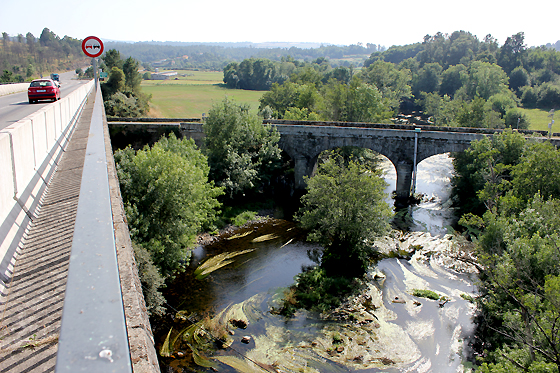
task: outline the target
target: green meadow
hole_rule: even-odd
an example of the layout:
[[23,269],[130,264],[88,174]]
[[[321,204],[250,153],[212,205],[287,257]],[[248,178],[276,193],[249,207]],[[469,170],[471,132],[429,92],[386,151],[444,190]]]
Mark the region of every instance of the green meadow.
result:
[[207,71],[173,70],[178,73],[176,77],[165,80],[144,80],[141,86],[144,93],[152,95],[149,116],[163,118],[201,118],[203,114],[208,112],[213,103],[222,101],[226,97],[238,103],[247,103],[256,113],[259,105],[259,99],[265,91],[250,91],[227,88],[223,82],[223,72]]
[[[522,112],[526,115],[528,120],[530,124],[529,129],[545,131],[550,131],[548,126],[551,121],[550,114],[548,110],[536,109],[522,109]],[[560,111],[554,114],[555,122],[552,126],[552,132],[556,133],[560,132]]]

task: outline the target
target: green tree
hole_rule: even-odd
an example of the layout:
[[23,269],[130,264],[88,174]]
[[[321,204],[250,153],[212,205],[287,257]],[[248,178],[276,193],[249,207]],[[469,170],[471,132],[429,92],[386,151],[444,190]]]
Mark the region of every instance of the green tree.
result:
[[33,54],[35,51],[35,38],[33,34],[29,32],[26,35],[26,41],[28,46],[29,52],[29,53]]
[[461,215],[469,213],[482,216],[487,209],[497,209],[498,199],[511,189],[512,168],[520,162],[524,150],[525,140],[522,134],[510,131],[494,134],[491,139],[487,138],[478,141],[474,141],[466,151],[455,154],[453,161],[455,173],[452,179],[452,194]]
[[495,94],[489,97],[487,102],[488,108],[500,114],[500,118],[503,118],[508,110],[517,107],[516,96],[510,91],[506,91],[504,92]]
[[519,109],[516,106],[515,108],[511,108],[507,110],[504,119],[506,128],[519,129],[529,129],[529,122],[527,116]]
[[479,61],[475,61],[470,64],[469,71],[468,80],[466,83],[466,89],[470,98],[481,97],[486,100],[493,95],[499,93],[509,90],[508,85],[508,77],[499,65]]
[[41,46],[45,47],[49,46],[54,46],[56,45],[56,41],[60,39],[51,31],[47,28],[44,28],[39,38],[39,42]]
[[108,99],[103,101],[106,109],[106,115],[111,116],[127,118],[136,117],[140,116],[141,113],[137,104],[136,98],[132,96],[128,98],[123,92],[116,92]]
[[238,67],[239,69],[239,64],[236,62],[231,62],[225,67],[224,68],[224,75],[223,82],[230,88],[234,89],[238,88],[239,82],[239,77],[237,73]]
[[354,79],[352,83],[348,86],[349,92],[349,112],[347,118],[348,121],[355,122],[387,123],[393,114],[393,112],[385,103],[379,90],[374,86],[361,83],[358,79]]
[[537,107],[538,97],[538,91],[534,88],[530,86],[523,86],[525,87],[521,87],[521,102],[524,108],[535,108]]
[[442,66],[438,63],[427,63],[419,70],[417,75],[413,78],[412,91],[414,93],[415,97],[419,97],[420,92],[432,93],[430,92],[438,92],[440,88],[442,76]]
[[392,109],[398,109],[401,100],[411,97],[411,87],[410,85],[412,78],[409,70],[405,69],[399,70],[391,63],[378,60],[371,64],[362,74],[362,78],[364,82],[375,86],[381,93],[383,98],[386,99]]
[[323,245],[323,252],[320,265],[329,277],[343,276],[353,278],[362,276],[368,267],[372,244],[375,238],[385,233],[389,227],[389,220],[392,214],[391,210],[385,199],[384,191],[386,184],[379,172],[367,171],[354,161],[350,161],[345,168],[340,157],[329,157],[325,162],[319,165],[316,175],[307,179],[307,194],[302,197],[302,207],[295,219],[309,232],[308,238]]
[[458,100],[452,100],[449,95],[444,95],[443,97],[436,93],[428,93],[422,92],[420,98],[416,100],[416,103],[421,105],[425,113],[431,116],[433,123],[438,126],[445,126],[454,127],[458,126],[456,119],[457,113],[462,106],[462,101]]
[[2,75],[0,77],[0,82],[7,83],[12,82],[12,72],[8,71],[9,70],[4,70]]
[[260,103],[259,110],[263,110],[267,106],[272,109],[274,118],[283,119],[285,113],[288,109],[296,106],[296,101],[299,97],[299,86],[289,81],[280,85],[277,83],[272,84],[270,91],[264,93],[259,100]]
[[126,85],[126,77],[123,71],[117,67],[113,67],[108,75],[108,81],[101,85],[103,94],[106,99],[108,99],[114,94],[118,92],[124,92]]
[[485,107],[486,102],[483,98],[479,97],[475,97],[471,102],[463,102],[462,108],[458,111],[456,119],[460,126],[464,127],[468,127],[477,128],[485,127],[484,117]]
[[224,77],[223,81],[231,88],[237,88],[249,90],[269,90],[273,83],[277,82],[277,66],[271,60],[262,58],[252,58],[243,60],[240,64],[233,62],[227,65],[224,69]]
[[122,70],[125,76],[125,86],[133,92],[139,91],[142,78],[138,70],[139,66],[139,62],[131,57],[129,57],[124,61]]
[[[144,94],[141,90],[140,85],[142,78],[138,71],[139,63],[131,57],[124,61],[120,60],[120,53],[114,49],[107,52],[103,57],[107,67],[111,66],[107,82],[102,82],[101,87],[104,98],[104,104],[107,115],[113,116],[134,117],[138,117],[144,115],[149,109],[149,102],[151,96]],[[86,77],[88,72],[86,69]]]
[[440,95],[447,95],[452,98],[457,90],[461,88],[467,78],[467,66],[460,64],[458,65],[451,66],[442,72],[440,90]]
[[190,249],[195,242],[196,234],[212,222],[220,205],[216,198],[223,193],[222,188],[216,187],[208,179],[209,169],[206,158],[196,147],[192,139],[179,140],[172,134],[168,138],[163,138],[151,147],[146,147],[136,152],[129,147],[115,152],[119,181],[132,240],[148,250],[154,263],[165,277],[172,276],[174,272],[183,270],[188,260]]
[[210,110],[203,125],[205,136],[205,147],[212,178],[218,186],[224,186],[227,195],[231,198],[262,188],[265,183],[269,182],[275,171],[280,165],[281,154],[277,144],[281,136],[273,127],[262,124],[262,119],[257,115],[250,113],[248,106],[238,104],[226,98],[222,102],[214,104]]
[[548,142],[529,142],[524,151],[523,156],[518,164],[513,168],[512,173],[513,178],[512,185],[514,195],[526,202],[536,194],[540,194],[543,199],[547,200],[551,198],[560,199],[560,168],[560,151],[553,145]]
[[510,74],[509,79],[509,83],[510,89],[516,92],[519,97],[521,94],[521,87],[530,85],[530,77],[528,72],[521,66],[517,66]]
[[347,121],[348,105],[349,102],[348,97],[348,87],[346,84],[342,84],[335,79],[331,79],[328,84],[323,87],[322,92],[325,102],[325,116],[328,120],[337,121]]
[[550,83],[543,83],[538,90],[538,94],[537,107],[545,109],[555,109],[560,107],[560,86],[554,85]]
[[101,58],[109,71],[111,71],[113,67],[116,67],[122,70],[123,64],[120,53],[117,49],[111,49],[105,52],[105,53]]
[[319,68],[317,64],[305,64],[305,65],[298,67],[295,71],[290,77],[290,81],[299,84],[310,84],[319,87],[324,77]]
[[478,321],[478,335],[486,342],[490,349],[480,372],[499,372],[509,364],[513,365],[509,371],[520,372],[558,372],[560,368],[560,326],[557,322],[560,318],[560,268],[558,264],[560,257],[559,243],[560,233],[560,201],[553,199],[545,201],[537,193],[519,213],[485,214],[486,228],[477,245],[480,270],[479,296],[477,302],[480,314]]
[[526,58],[526,46],[524,43],[524,32],[520,32],[507,38],[504,44],[500,49],[497,57],[498,59],[498,63],[508,74],[513,71],[517,67],[523,65]]

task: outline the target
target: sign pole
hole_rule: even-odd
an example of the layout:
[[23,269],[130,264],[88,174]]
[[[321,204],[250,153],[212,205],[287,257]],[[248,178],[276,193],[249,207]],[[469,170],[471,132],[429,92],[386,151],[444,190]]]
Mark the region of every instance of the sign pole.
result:
[[93,69],[95,84],[95,89],[97,90],[98,81],[97,66],[97,58],[92,58],[93,65]]
[[82,42],[82,49],[85,54],[93,59],[92,63],[96,90],[97,90],[97,86],[99,82],[99,75],[97,69],[97,58],[102,54],[104,50],[104,46],[102,40],[94,36],[90,36],[85,38]]

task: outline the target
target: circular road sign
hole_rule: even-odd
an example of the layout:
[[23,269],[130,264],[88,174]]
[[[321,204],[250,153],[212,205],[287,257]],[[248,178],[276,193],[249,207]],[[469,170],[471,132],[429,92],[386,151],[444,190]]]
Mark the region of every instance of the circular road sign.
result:
[[103,42],[97,37],[93,36],[89,36],[84,39],[82,43],[82,49],[85,54],[89,57],[90,57],[94,58],[99,56],[103,53],[104,47]]

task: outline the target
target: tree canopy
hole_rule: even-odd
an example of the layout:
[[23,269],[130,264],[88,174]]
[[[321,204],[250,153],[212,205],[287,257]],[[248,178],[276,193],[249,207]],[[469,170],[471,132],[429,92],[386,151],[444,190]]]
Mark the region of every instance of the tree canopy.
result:
[[123,61],[119,52],[113,49],[106,52],[102,57],[102,62],[101,67],[108,72],[108,80],[101,83],[101,88],[103,93],[105,110],[108,116],[127,117],[138,117],[147,113],[149,108],[149,101],[152,97],[142,93],[140,85],[142,78],[139,72],[139,62],[130,57]]
[[38,38],[29,32],[26,35],[20,34],[10,37],[7,33],[3,32],[3,39],[0,45],[0,71],[10,73],[10,80],[2,80],[8,82],[18,82],[29,81],[42,75],[48,76],[52,72],[58,72],[62,70],[73,70],[88,64],[90,59],[86,58],[81,49],[81,40],[73,38],[69,36],[59,37],[47,28],[44,28]]
[[318,166],[316,175],[307,179],[307,193],[302,198],[302,206],[296,218],[304,228],[309,230],[309,239],[323,245],[323,253],[321,259],[321,266],[328,276],[361,277],[365,272],[369,263],[370,248],[376,237],[384,234],[389,229],[389,220],[392,215],[391,209],[385,199],[385,182],[378,171],[373,171],[352,160],[345,165],[343,158],[333,154]]
[[270,181],[275,170],[279,168],[281,159],[280,150],[277,145],[280,136],[276,130],[271,127],[262,124],[262,118],[250,112],[248,107],[225,98],[223,101],[214,104],[210,109],[203,125],[203,130],[205,134],[205,151],[208,157],[208,163],[211,171],[210,175],[217,185],[224,187],[227,195],[231,198],[244,195],[246,193],[257,190]]
[[196,234],[212,222],[220,205],[216,199],[223,193],[223,188],[215,187],[208,179],[209,169],[205,156],[197,149],[192,139],[179,140],[172,134],[167,138],[163,138],[151,148],[147,146],[136,152],[130,147],[115,152],[115,157],[124,206],[126,212],[132,240],[146,248],[151,255],[154,262],[164,276],[170,276],[174,271],[182,269],[188,258],[189,250],[195,242]]
[[560,329],[558,323],[560,319],[560,275],[558,241],[560,234],[560,204],[559,173],[560,151],[543,138],[525,139],[522,135],[514,132],[505,132],[473,143],[467,151],[457,154],[454,162],[456,175],[453,179],[454,194],[460,200],[462,217],[459,223],[469,229],[478,259],[479,275],[477,305],[477,343],[475,347],[482,355],[477,372],[489,373],[512,372],[557,372],[560,367]]

